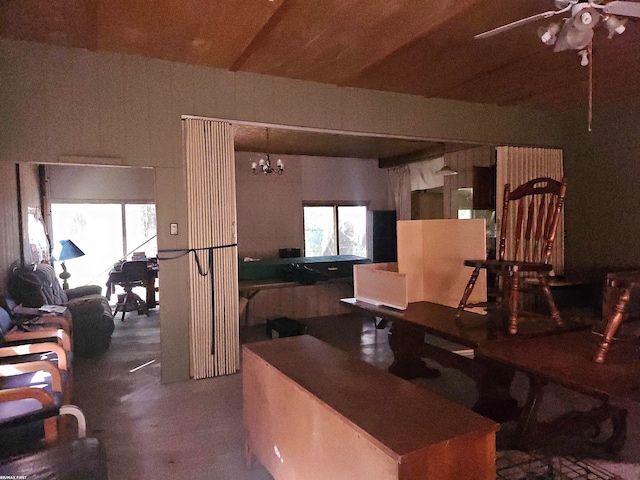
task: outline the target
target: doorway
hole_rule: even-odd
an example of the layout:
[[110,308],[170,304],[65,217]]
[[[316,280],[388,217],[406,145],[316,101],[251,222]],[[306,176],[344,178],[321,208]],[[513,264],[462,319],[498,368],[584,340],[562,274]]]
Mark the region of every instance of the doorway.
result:
[[444,219],[444,195],[442,186],[433,189],[414,191],[411,192],[411,219],[415,220],[438,219]]
[[[46,165],[47,193],[50,216],[49,220],[53,257],[58,259],[61,240],[70,240],[85,254],[65,262],[71,276],[68,281],[70,287],[92,284],[105,288],[109,272],[122,261],[131,260],[134,253],[143,254],[147,258],[157,257],[156,223],[154,177],[154,169],[89,166]],[[60,271],[60,262],[55,262],[56,269]]]

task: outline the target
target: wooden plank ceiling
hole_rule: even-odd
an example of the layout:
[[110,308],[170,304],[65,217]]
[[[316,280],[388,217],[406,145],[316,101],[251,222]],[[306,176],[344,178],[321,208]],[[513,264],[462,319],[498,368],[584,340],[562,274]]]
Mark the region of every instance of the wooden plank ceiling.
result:
[[[66,46],[126,53],[214,67],[340,85],[489,104],[532,107],[560,111],[586,108],[588,92],[588,69],[580,66],[579,58],[573,50],[557,53],[537,39],[537,29],[551,20],[540,20],[483,40],[473,40],[475,34],[524,17],[555,8],[552,0],[152,0],[7,0],[0,3],[0,36]],[[640,20],[630,19],[625,33],[609,40],[605,28],[596,27],[593,47],[594,105],[640,96]]]

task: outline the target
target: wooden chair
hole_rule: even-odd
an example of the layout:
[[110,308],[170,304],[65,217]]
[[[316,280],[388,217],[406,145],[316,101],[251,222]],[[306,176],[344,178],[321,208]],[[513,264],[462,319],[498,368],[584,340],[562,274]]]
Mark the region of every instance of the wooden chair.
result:
[[640,270],[628,271],[610,273],[607,275],[603,306],[603,318],[604,326],[603,336],[596,354],[593,359],[597,363],[605,363],[605,359],[608,352],[618,330],[630,314],[629,310],[629,306],[633,291],[637,292],[640,285]]
[[[508,329],[511,334],[517,334],[518,320],[522,315],[519,306],[522,277],[533,277],[539,282],[548,303],[551,316],[560,327],[563,323],[548,284],[548,276],[553,267],[549,262],[556,236],[556,232],[562,209],[566,192],[567,179],[563,178],[561,182],[543,176],[529,181],[512,191],[509,184],[505,185],[502,218],[497,260],[467,260],[463,263],[474,268],[456,313],[458,319],[465,308],[487,305],[468,303],[480,270],[484,269],[496,275],[496,288],[490,295],[501,308],[504,316],[508,313]],[[509,225],[510,213],[515,208],[515,224]]]
[[122,313],[121,321],[124,321],[125,313],[131,311],[136,311],[140,314],[144,313],[148,316],[148,309],[145,301],[132,290],[135,287],[142,287],[146,286],[147,270],[147,261],[133,261],[123,263],[120,277],[117,283],[123,287],[125,291],[124,296],[118,300],[114,314],[115,317],[120,310]]

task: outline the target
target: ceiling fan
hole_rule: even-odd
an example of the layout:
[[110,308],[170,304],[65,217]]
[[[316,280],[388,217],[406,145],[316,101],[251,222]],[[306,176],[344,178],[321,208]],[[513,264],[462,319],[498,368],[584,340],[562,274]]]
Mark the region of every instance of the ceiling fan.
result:
[[594,34],[593,28],[600,23],[609,31],[609,39],[618,34],[622,34],[625,30],[625,25],[629,17],[640,17],[640,3],[631,1],[620,1],[616,0],[605,3],[601,0],[553,0],[557,9],[544,12],[509,23],[477,35],[473,38],[483,39],[540,19],[544,19],[568,12],[570,16],[562,19],[563,24],[554,22],[538,29],[538,36],[543,43],[554,47],[555,52],[571,49],[581,51],[583,67],[589,64],[586,49],[590,44]]
[[545,27],[539,27],[537,32],[540,39],[545,45],[554,46],[554,52],[566,50],[577,50],[581,58],[580,62],[582,66],[589,66],[588,131],[592,131],[593,91],[593,81],[592,50],[591,45],[594,34],[594,28],[601,23],[609,32],[609,38],[624,33],[628,17],[640,18],[640,2],[614,0],[605,3],[605,0],[554,0],[556,9],[544,12],[515,21],[476,35],[474,38],[479,39],[490,37],[528,23],[566,13],[571,16],[560,19],[562,23],[554,22]]

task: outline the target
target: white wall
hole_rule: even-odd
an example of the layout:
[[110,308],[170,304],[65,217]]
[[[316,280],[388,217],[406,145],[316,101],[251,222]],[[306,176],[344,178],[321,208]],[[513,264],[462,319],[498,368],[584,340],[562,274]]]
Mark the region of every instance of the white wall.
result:
[[277,258],[279,248],[303,248],[303,226],[302,203],[306,201],[368,201],[370,210],[387,209],[387,172],[379,168],[377,160],[280,155],[286,168],[282,175],[273,174],[267,175],[260,173],[254,175],[250,168],[252,159],[258,158],[256,153],[236,152],[237,211],[238,223],[238,250],[240,258],[247,256],[254,258]]

